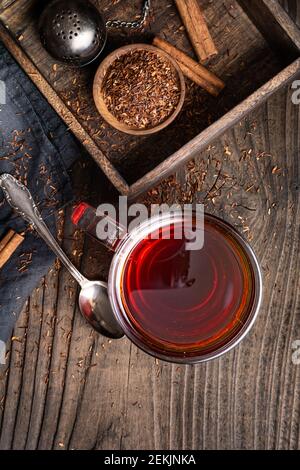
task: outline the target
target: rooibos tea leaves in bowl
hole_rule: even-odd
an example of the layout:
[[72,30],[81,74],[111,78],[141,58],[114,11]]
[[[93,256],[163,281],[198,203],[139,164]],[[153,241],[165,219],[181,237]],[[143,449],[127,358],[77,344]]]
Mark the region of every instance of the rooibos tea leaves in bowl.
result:
[[165,52],[153,46],[142,44],[136,44],[122,47],[110,54],[100,65],[95,77],[93,94],[97,108],[107,122],[117,129],[135,135],[145,135],[159,131],[171,123],[176,117],[180,111],[184,102],[185,94],[185,81],[178,64]]

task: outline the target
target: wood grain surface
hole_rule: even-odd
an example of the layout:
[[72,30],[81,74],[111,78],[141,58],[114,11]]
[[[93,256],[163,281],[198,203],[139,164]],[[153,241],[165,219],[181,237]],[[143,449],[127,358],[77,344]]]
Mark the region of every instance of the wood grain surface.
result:
[[[202,152],[191,162],[139,200],[148,202],[204,202],[207,210],[230,222],[249,239],[260,260],[264,279],[264,300],[257,322],[248,336],[237,348],[218,360],[195,366],[177,366],[158,361],[140,351],[127,340],[111,341],[95,334],[81,317],[76,306],[77,287],[67,272],[56,264],[29,299],[17,324],[9,350],[6,367],[0,371],[0,449],[266,449],[300,449],[300,365],[292,364],[293,342],[300,339],[300,293],[299,284],[300,262],[300,211],[299,188],[300,108],[292,103],[290,87],[286,87],[274,95],[262,106]],[[64,249],[88,277],[106,278],[111,257],[103,246],[86,238],[70,226],[70,211],[66,212],[64,219],[59,221]],[[115,194],[91,160],[83,158],[74,172],[74,181],[81,197],[95,204],[100,201],[114,200]],[[299,15],[292,0],[290,5],[295,18]],[[83,243],[85,255],[81,256]]]

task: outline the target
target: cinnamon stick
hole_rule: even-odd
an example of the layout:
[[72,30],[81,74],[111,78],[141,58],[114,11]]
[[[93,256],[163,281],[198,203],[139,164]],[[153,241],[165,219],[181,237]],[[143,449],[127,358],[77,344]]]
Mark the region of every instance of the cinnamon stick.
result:
[[220,90],[218,89],[198,75],[191,69],[184,64],[182,63],[178,63],[179,66],[185,76],[204,89],[208,92],[213,96],[216,97],[220,94]]
[[191,58],[183,52],[165,40],[158,37],[154,37],[153,44],[157,47],[167,52],[170,56],[176,60],[182,71],[185,75],[203,88],[214,96],[218,96],[221,90],[225,87],[225,83],[217,76],[202,65],[198,63]]
[[176,5],[192,44],[199,59],[203,61],[218,53],[206,23],[205,18],[199,5],[197,0],[175,0]]
[[205,51],[208,58],[219,53],[215,45],[209,30],[203,13],[199,5],[198,0],[187,0],[190,11],[193,11],[193,17],[195,25],[199,27],[199,33],[202,38]]
[[11,228],[7,233],[0,241],[0,254],[4,248],[7,244],[13,237],[15,233]]
[[[24,237],[12,231],[9,231],[8,233],[1,242],[0,259],[0,270],[4,265],[10,258],[23,241]],[[11,232],[13,232],[13,236],[11,236]]]

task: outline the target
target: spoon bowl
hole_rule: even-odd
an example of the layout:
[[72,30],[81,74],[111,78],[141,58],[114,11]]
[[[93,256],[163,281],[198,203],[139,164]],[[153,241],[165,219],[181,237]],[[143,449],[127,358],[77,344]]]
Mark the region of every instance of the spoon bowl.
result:
[[100,281],[87,281],[82,287],[79,297],[79,306],[82,314],[94,328],[96,330],[100,333],[108,337],[117,339],[122,337],[124,334],[122,329],[118,325],[114,319],[108,294],[107,284]]

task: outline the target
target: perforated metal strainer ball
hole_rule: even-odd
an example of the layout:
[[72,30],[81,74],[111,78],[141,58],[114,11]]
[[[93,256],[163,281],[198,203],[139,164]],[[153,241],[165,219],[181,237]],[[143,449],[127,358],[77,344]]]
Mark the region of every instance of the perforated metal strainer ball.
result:
[[47,6],[41,16],[39,23],[39,31],[42,43],[49,54],[58,60],[76,66],[84,66],[90,63],[98,57],[105,46],[107,35],[106,25],[99,11],[87,0],[53,0]]

